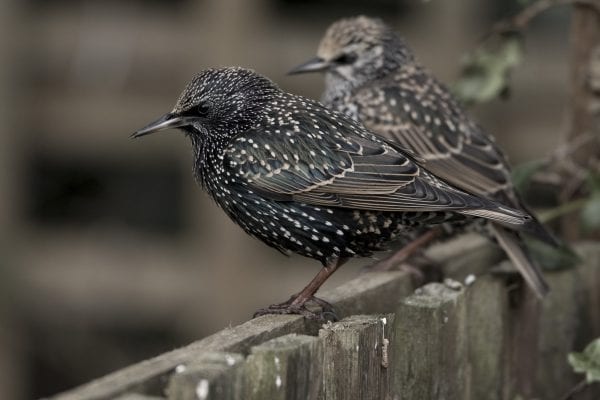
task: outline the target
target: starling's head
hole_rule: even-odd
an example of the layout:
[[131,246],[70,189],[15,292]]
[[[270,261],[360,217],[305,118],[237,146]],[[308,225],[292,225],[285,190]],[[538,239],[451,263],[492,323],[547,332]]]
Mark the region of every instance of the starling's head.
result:
[[352,18],[342,19],[334,23],[329,27],[320,43],[316,57],[290,71],[290,74],[323,71],[335,75],[349,81],[373,79],[384,75],[404,63],[412,61],[412,54],[400,37],[395,34],[392,29],[381,20],[364,16],[359,16]]
[[201,140],[205,137],[210,136],[226,139],[247,128],[259,118],[263,109],[263,105],[271,99],[279,90],[272,81],[250,70],[233,68],[211,69],[205,70],[194,77],[181,94],[173,110],[149,125],[133,134],[134,138],[158,131],[173,128],[180,128],[193,137]]

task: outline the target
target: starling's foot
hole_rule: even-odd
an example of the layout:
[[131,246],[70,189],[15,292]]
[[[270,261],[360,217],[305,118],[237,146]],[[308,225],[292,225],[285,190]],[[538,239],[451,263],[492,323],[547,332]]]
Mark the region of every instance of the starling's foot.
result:
[[[325,322],[330,321],[337,321],[338,319],[335,313],[332,305],[324,300],[314,296],[303,303],[301,302],[297,302],[297,295],[294,295],[287,301],[283,303],[270,305],[269,307],[263,308],[254,313],[253,318],[255,318],[263,315],[274,314],[284,315],[291,314],[301,315],[308,319]],[[320,307],[320,310],[312,310],[306,307],[306,303],[313,302]]]

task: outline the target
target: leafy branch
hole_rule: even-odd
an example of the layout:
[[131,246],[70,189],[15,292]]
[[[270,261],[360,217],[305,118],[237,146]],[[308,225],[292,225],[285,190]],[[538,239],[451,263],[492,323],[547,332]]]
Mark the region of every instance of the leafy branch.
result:
[[584,389],[588,385],[595,382],[600,382],[600,337],[589,343],[581,353],[573,352],[568,355],[568,362],[576,373],[584,373],[586,377],[582,380],[565,394],[560,400],[567,400],[572,399],[574,395]]
[[[509,91],[509,81],[512,70],[520,64],[523,58],[523,44],[522,35],[532,21],[546,11],[558,6],[567,5],[581,5],[591,7],[600,15],[600,2],[596,0],[537,0],[513,16],[495,23],[489,31],[481,38],[479,46],[463,58],[460,76],[453,88],[456,95],[466,104],[470,104],[486,102],[498,97],[506,96]],[[499,41],[492,43],[491,38],[498,38]]]
[[498,22],[494,24],[489,32],[484,36],[484,40],[495,35],[503,35],[516,32],[521,32],[527,28],[531,21],[546,11],[552,8],[563,5],[582,5],[592,7],[600,14],[600,3],[596,0],[538,0],[523,9],[517,14],[507,19]]
[[[578,130],[576,134],[568,133],[569,140],[547,157],[529,162],[514,169],[513,180],[516,188],[521,191],[530,187],[532,182],[539,182],[552,185],[562,205],[541,215],[544,220],[552,220],[568,215],[570,220],[574,221],[570,215],[575,211],[579,212],[579,218],[575,218],[575,222],[586,230],[600,229],[600,155],[590,150],[600,145],[600,138],[594,126],[574,122],[572,129]],[[511,73],[523,61],[523,32],[528,28],[531,21],[552,8],[564,5],[574,5],[577,12],[583,9],[590,14],[600,16],[600,0],[537,0],[529,4],[513,16],[495,23],[481,39],[479,46],[463,58],[460,76],[453,88],[456,95],[466,104],[482,103],[508,94]],[[600,93],[600,43],[596,52],[592,52],[588,60],[576,59],[578,74],[584,74],[593,93]],[[594,107],[586,103],[580,109],[600,110],[599,106]],[[581,96],[573,101],[579,105],[582,101]],[[580,121],[582,117],[579,113],[576,117]]]

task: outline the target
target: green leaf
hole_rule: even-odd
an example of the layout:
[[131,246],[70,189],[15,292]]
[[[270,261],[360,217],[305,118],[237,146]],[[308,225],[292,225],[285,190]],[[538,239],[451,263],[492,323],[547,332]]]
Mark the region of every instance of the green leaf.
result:
[[499,45],[494,49],[482,46],[465,56],[462,63],[461,77],[453,86],[453,91],[463,102],[469,104],[489,101],[507,92],[509,75],[513,68],[522,62],[522,45],[519,35],[503,36]]
[[524,193],[533,175],[540,170],[546,165],[546,161],[542,160],[534,160],[528,162],[517,165],[512,171],[512,181],[517,191]]
[[557,246],[553,246],[534,238],[524,235],[523,238],[528,255],[544,270],[553,271],[566,269],[574,267],[580,263],[581,259],[578,254],[565,243],[561,243]]
[[568,361],[576,373],[585,373],[587,383],[597,382],[600,381],[600,338],[597,338],[588,345],[582,353],[573,352],[568,355]]

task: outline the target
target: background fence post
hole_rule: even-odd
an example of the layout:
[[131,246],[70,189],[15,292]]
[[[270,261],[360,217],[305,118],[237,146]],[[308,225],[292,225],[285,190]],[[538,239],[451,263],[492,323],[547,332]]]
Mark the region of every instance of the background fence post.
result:
[[394,361],[396,365],[394,373],[393,398],[406,399],[465,399],[467,353],[466,332],[466,302],[464,289],[460,283],[452,281],[451,287],[438,283],[431,283],[415,291],[415,294],[401,300],[395,319]]
[[470,396],[463,398],[476,400],[481,399],[502,399],[504,395],[504,365],[507,360],[508,310],[508,300],[506,284],[504,280],[490,275],[486,275],[476,279],[471,285],[466,288],[467,318],[466,322],[468,355],[467,392]]

